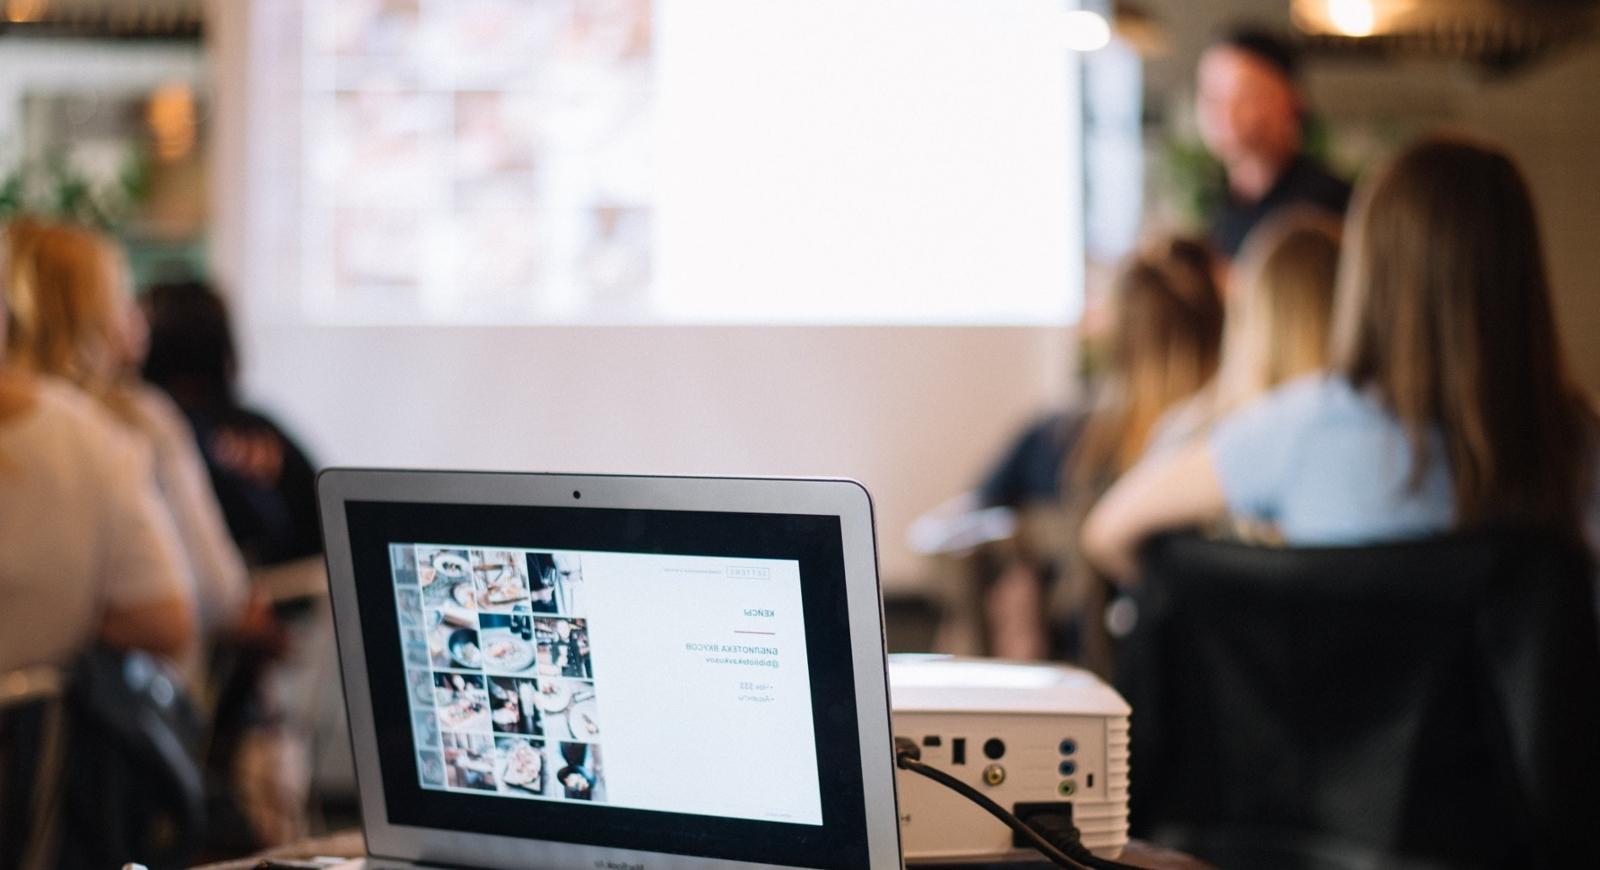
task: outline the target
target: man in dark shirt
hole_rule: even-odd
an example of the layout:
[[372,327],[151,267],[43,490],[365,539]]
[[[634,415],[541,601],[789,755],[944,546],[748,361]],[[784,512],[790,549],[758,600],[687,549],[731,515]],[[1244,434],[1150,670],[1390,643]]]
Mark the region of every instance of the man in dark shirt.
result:
[[1298,64],[1294,51],[1278,38],[1259,30],[1238,30],[1212,45],[1202,56],[1197,71],[1197,122],[1206,147],[1223,165],[1226,183],[1222,203],[1211,219],[1211,238],[1219,253],[1234,259],[1249,232],[1270,214],[1288,205],[1307,204],[1341,215],[1348,204],[1351,187],[1303,152],[1304,100],[1296,79]]

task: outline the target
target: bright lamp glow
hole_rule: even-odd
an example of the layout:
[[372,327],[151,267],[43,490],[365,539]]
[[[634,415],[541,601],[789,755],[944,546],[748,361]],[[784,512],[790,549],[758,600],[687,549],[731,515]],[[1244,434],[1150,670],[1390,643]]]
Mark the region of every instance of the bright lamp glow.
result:
[[1329,21],[1340,34],[1352,37],[1367,37],[1373,34],[1375,26],[1375,12],[1372,0],[1327,0],[1327,13]]
[[1096,12],[1088,10],[1073,10],[1063,13],[1063,33],[1066,45],[1071,50],[1081,52],[1091,52],[1099,50],[1109,44],[1111,36],[1110,26],[1104,17]]

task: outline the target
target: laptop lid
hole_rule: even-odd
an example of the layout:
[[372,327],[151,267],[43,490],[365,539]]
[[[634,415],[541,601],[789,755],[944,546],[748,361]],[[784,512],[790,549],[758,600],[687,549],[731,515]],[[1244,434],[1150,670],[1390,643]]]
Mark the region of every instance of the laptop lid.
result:
[[881,612],[870,499],[860,484],[839,480],[697,478],[332,469],[318,477],[335,622],[368,849],[377,857],[472,867],[899,867],[900,862]]

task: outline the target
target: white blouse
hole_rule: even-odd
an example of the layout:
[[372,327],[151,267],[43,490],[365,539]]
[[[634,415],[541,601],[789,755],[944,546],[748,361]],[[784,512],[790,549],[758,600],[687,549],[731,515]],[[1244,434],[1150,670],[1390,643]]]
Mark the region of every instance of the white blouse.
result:
[[107,605],[129,607],[192,596],[177,533],[153,481],[150,450],[92,400],[65,383],[41,378],[36,405],[20,415],[0,423],[0,628],[0,672],[36,664],[67,664],[97,633],[101,614]]

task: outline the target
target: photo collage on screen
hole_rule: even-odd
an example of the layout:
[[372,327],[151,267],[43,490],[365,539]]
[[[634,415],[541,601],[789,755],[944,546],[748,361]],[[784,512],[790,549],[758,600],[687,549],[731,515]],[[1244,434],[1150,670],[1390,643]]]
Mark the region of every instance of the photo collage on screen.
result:
[[393,544],[389,547],[420,783],[425,788],[523,798],[604,802],[607,796],[601,754],[602,719],[595,689],[584,581],[580,557],[574,553],[417,544]]

